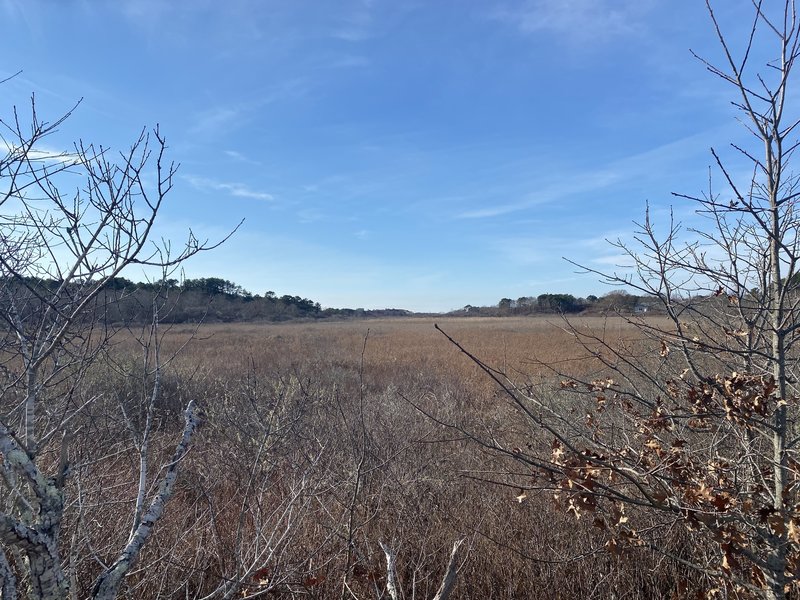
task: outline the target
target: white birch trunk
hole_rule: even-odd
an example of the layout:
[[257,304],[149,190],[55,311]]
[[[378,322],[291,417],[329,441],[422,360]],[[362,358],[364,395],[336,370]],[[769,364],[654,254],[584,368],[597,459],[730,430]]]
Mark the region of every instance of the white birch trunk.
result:
[[152,502],[123,550],[112,565],[101,575],[96,584],[92,596],[95,600],[112,600],[116,598],[123,580],[135,563],[142,548],[150,536],[155,525],[163,515],[167,503],[174,491],[174,486],[177,479],[179,463],[189,450],[192,438],[199,424],[196,403],[191,400],[185,412],[185,427],[180,441],[167,468],[167,471]]

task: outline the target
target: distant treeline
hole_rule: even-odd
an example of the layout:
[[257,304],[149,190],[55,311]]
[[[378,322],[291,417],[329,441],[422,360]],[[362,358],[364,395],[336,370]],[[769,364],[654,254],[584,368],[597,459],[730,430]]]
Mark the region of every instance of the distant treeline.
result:
[[[146,282],[134,282],[121,276],[109,280],[93,303],[95,316],[112,323],[137,323],[152,320],[154,307],[158,308],[159,320],[165,323],[228,322],[249,321],[283,321],[301,319],[351,318],[405,316],[412,313],[400,309],[366,310],[362,308],[322,308],[319,302],[299,296],[285,295],[279,296],[271,290],[261,295],[255,294],[226,279],[214,277],[180,280],[174,279]],[[50,304],[62,284],[58,280],[28,277],[0,282],[7,291],[10,285],[15,289],[13,296],[19,300],[25,298],[26,311],[38,310],[45,298]],[[87,282],[76,281],[63,289],[56,304],[73,303],[85,293]]]
[[[118,314],[119,320],[136,320],[140,316],[129,312],[147,308],[156,297],[162,300],[164,308],[161,321],[177,323],[194,322],[283,321],[301,319],[356,318],[390,316],[404,316],[412,313],[398,309],[368,310],[361,308],[322,308],[319,302],[296,295],[278,295],[270,290],[261,295],[250,292],[238,284],[222,278],[209,277],[183,280],[171,279],[146,283],[135,283],[123,278],[115,278],[109,282],[108,289],[116,293],[119,299],[114,310],[123,311],[127,310],[129,314]],[[141,314],[152,314],[152,309]]]
[[502,316],[544,314],[571,314],[584,312],[601,313],[612,312],[635,313],[645,313],[657,310],[657,305],[653,302],[652,298],[633,295],[621,290],[615,290],[601,297],[590,295],[584,298],[562,293],[547,293],[536,296],[521,297],[515,300],[510,298],[502,298],[497,305],[480,307],[469,305],[450,314],[463,314],[471,316]]
[[[401,309],[366,310],[362,308],[322,308],[320,303],[300,296],[278,295],[272,291],[256,294],[229,280],[216,277],[135,282],[120,276],[109,280],[94,302],[94,316],[111,323],[140,323],[152,320],[154,307],[158,309],[159,321],[167,323],[278,321],[410,316],[416,313]],[[503,297],[496,305],[480,307],[469,305],[448,314],[454,316],[519,316],[540,314],[601,313],[613,311],[627,313],[643,313],[658,310],[652,299],[632,295],[623,291],[612,291],[601,297],[592,295],[582,298],[568,294],[550,293],[513,299]],[[76,281],[62,289],[56,300],[61,281],[50,279],[28,277],[21,279],[0,281],[6,292],[11,285],[18,310],[24,303],[26,312],[41,310],[43,303],[66,305],[80,300],[89,282]]]

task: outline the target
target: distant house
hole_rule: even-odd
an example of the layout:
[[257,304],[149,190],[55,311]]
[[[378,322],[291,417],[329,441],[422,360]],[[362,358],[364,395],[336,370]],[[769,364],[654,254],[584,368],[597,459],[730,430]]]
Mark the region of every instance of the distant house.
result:
[[652,313],[663,314],[663,308],[659,302],[653,298],[648,301],[640,301],[635,304],[633,310],[635,314],[643,314]]

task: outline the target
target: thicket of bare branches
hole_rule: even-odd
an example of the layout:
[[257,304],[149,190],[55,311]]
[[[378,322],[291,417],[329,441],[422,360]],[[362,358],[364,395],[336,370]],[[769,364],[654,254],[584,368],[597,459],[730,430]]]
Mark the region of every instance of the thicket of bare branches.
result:
[[[541,388],[472,357],[500,387],[521,421],[515,432],[461,422],[447,423],[517,466],[518,473],[502,479],[525,490],[553,489],[559,505],[577,518],[591,520],[605,533],[607,550],[616,556],[647,549],[695,571],[709,589],[723,595],[780,598],[800,592],[800,464],[798,460],[798,333],[800,329],[798,180],[791,163],[797,144],[797,105],[790,100],[796,59],[800,56],[800,29],[794,0],[770,3],[754,0],[750,34],[743,44],[727,39],[709,2],[708,13],[723,54],[721,65],[699,58],[710,72],[731,86],[741,120],[752,136],[752,144],[730,148],[750,163],[751,176],[741,181],[719,151],[711,151],[724,185],[699,196],[678,196],[694,203],[708,227],[688,230],[671,221],[661,235],[648,214],[638,228],[635,245],[619,244],[634,269],[601,275],[606,281],[650,296],[661,304],[670,322],[630,318],[647,341],[631,345],[610,343],[609,332],[586,329],[565,319],[564,325],[584,351],[584,359],[597,367],[591,376],[576,377],[562,364],[545,362],[556,384]],[[663,537],[673,531],[684,531],[691,542],[679,551],[664,548]],[[771,52],[767,65],[750,64],[766,47]]]
[[[34,102],[25,118],[14,109],[12,118],[0,121],[0,207],[0,375],[0,450],[3,493],[0,509],[0,574],[4,598],[64,598],[76,593],[73,583],[80,561],[95,560],[100,566],[91,596],[98,598],[116,598],[124,577],[131,570],[174,491],[178,467],[188,451],[200,421],[196,405],[189,401],[170,456],[156,459],[152,447],[154,407],[160,395],[160,358],[158,354],[158,308],[154,307],[150,339],[142,342],[147,355],[143,366],[150,383],[138,420],[121,410],[106,416],[126,424],[138,458],[135,499],[127,516],[130,535],[122,544],[101,554],[86,550],[83,527],[73,528],[68,545],[62,531],[65,517],[77,511],[78,518],[92,521],[101,507],[83,502],[101,482],[87,474],[94,463],[108,459],[104,453],[75,460],[85,448],[87,429],[97,423],[86,418],[100,403],[100,398],[86,383],[89,373],[101,362],[112,332],[103,321],[101,302],[109,302],[105,284],[133,265],[154,268],[165,274],[191,256],[209,247],[191,236],[176,254],[168,246],[153,243],[153,228],[173,181],[176,166],[165,163],[165,141],[157,128],[151,133],[143,132],[127,151],[119,153],[79,142],[68,152],[52,153],[44,143],[70,115],[51,123],[39,119]],[[150,175],[154,185],[144,185]]]
[[[308,594],[331,596],[400,594],[404,583],[387,592],[379,538],[364,538],[367,526],[384,510],[380,501],[393,460],[412,445],[387,445],[370,430],[363,384],[342,386],[332,365],[332,379],[311,373],[299,378],[296,367],[275,373],[255,369],[221,378],[196,363],[179,373],[173,366],[194,330],[176,338],[162,320],[174,305],[168,286],[151,294],[150,322],[125,324],[114,309],[127,292],[114,284],[127,267],[148,267],[168,283],[171,272],[194,254],[212,247],[191,235],[181,249],[153,241],[154,227],[173,182],[175,166],[165,162],[166,143],[158,129],[141,135],[123,154],[81,143],[60,154],[41,149],[69,115],[54,123],[41,121],[32,102],[26,122],[15,110],[11,120],[0,121],[4,153],[0,158],[0,386],[0,587],[3,599],[132,598],[164,597],[221,598]],[[445,547],[426,548],[424,556],[399,560],[415,574],[405,589],[443,600],[451,593],[458,563],[455,552],[448,565],[445,554],[457,536],[449,531]],[[387,534],[386,541],[404,558],[403,539]],[[406,582],[394,561],[389,572],[396,582]],[[397,513],[421,509],[410,497]],[[435,581],[427,570],[430,561],[441,562]],[[228,359],[219,356],[212,366],[222,371]]]

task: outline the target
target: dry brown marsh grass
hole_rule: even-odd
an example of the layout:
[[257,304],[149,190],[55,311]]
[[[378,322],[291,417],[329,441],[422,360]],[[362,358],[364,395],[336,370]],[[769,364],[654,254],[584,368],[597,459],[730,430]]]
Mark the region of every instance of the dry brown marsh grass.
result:
[[[407,597],[433,597],[452,541],[465,537],[468,541],[455,598],[668,597],[677,571],[644,554],[635,561],[616,561],[602,551],[602,541],[588,522],[578,522],[554,508],[551,492],[530,492],[524,504],[515,500],[520,490],[479,480],[502,481],[507,465],[417,412],[407,399],[450,420],[509,432],[523,440],[538,437],[497,394],[496,385],[434,328],[434,323],[487,363],[510,374],[547,380],[552,375],[541,364],[550,362],[578,375],[590,375],[600,367],[589,350],[579,347],[558,317],[548,318],[391,319],[308,323],[177,326],[164,330],[163,356],[183,349],[165,368],[161,403],[166,450],[169,430],[179,421],[180,408],[191,398],[199,400],[207,414],[203,434],[184,465],[180,488],[130,584],[135,597],[201,597],[225,580],[243,580],[239,595],[269,592],[272,597],[341,598],[346,585],[359,598],[373,598],[384,582],[380,540],[388,543],[398,552],[398,573]],[[102,481],[122,510],[133,488],[130,456],[123,453],[103,467]],[[619,318],[579,317],[572,324],[589,328],[608,343],[639,343],[640,332]],[[123,512],[95,533],[110,547],[126,533]],[[111,354],[134,362],[137,350],[132,338],[120,334]],[[120,392],[120,382],[106,375],[97,383],[109,395]],[[119,443],[109,425],[109,433],[92,437],[90,444]],[[271,577],[255,580],[253,573],[271,573]],[[92,569],[87,565],[85,579],[91,580]],[[277,542],[274,532],[286,532]]]
[[[309,360],[352,362],[359,359],[368,333],[364,366],[367,373],[412,369],[435,375],[454,374],[481,387],[486,383],[471,361],[460,353],[433,325],[436,324],[482,360],[509,373],[547,373],[537,363],[558,364],[580,375],[585,375],[598,367],[577,344],[560,317],[461,318],[417,318],[301,323],[261,324],[221,324],[203,325],[178,360],[179,364],[211,366],[219,373],[271,369]],[[571,317],[571,325],[591,330],[613,345],[621,341],[628,343],[642,339],[641,332],[621,317]],[[192,327],[175,326],[167,339],[170,347],[176,348],[196,330]]]

